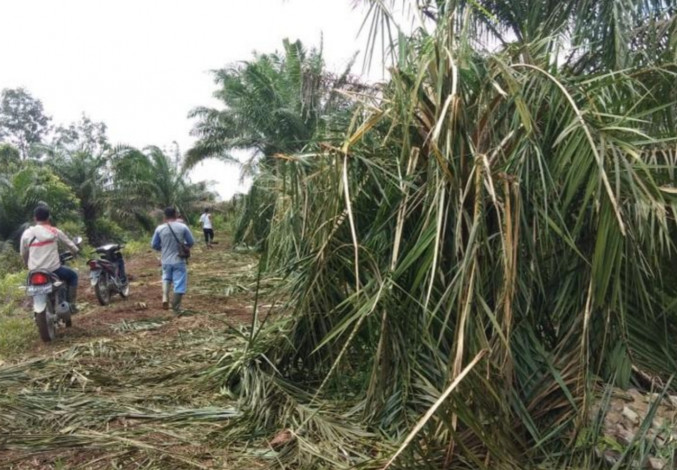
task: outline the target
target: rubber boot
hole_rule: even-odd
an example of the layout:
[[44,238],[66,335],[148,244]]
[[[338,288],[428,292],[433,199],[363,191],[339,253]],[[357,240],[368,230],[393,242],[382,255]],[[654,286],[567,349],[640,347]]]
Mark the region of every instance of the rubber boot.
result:
[[180,294],[174,293],[173,298],[172,304],[172,308],[175,314],[180,315],[181,313],[181,308],[180,310],[183,294]]
[[164,310],[168,310],[169,308],[169,302],[168,300],[170,287],[170,283],[165,281],[163,281],[162,286],[162,306]]
[[77,286],[69,286],[68,289],[67,299],[70,307],[70,311],[74,314],[78,312],[76,303],[77,301]]

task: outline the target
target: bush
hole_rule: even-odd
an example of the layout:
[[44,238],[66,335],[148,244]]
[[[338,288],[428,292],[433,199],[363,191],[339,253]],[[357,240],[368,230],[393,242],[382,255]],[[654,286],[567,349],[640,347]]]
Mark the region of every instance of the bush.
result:
[[26,315],[25,317],[18,317],[6,318],[0,321],[0,361],[5,360],[13,356],[26,350],[37,338],[37,330],[30,316]]
[[58,224],[58,228],[62,230],[65,234],[72,238],[76,236],[84,236],[86,232],[84,224],[79,221],[73,221],[69,220]]
[[87,234],[89,241],[93,246],[99,246],[106,243],[118,243],[124,241],[124,231],[118,224],[106,218],[99,218],[94,221],[88,229]]
[[150,245],[150,236],[146,239],[138,239],[132,240],[126,243],[123,250],[123,254],[125,258],[129,258],[138,254],[151,250]]
[[19,307],[21,302],[25,296],[25,292],[20,288],[25,284],[26,272],[22,270],[14,273],[4,275],[0,280],[0,317],[14,313]]
[[23,263],[19,254],[9,242],[0,242],[0,279],[2,279],[5,275],[23,270]]

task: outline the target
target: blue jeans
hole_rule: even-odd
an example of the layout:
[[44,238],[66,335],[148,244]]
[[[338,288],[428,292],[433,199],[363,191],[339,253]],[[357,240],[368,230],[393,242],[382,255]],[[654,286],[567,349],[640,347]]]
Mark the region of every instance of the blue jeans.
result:
[[182,262],[183,263],[169,264],[162,264],[162,278],[164,282],[173,282],[173,292],[176,294],[185,294],[187,285],[187,269],[186,264]]
[[72,269],[65,266],[62,266],[52,272],[55,274],[69,286],[78,286],[78,274]]

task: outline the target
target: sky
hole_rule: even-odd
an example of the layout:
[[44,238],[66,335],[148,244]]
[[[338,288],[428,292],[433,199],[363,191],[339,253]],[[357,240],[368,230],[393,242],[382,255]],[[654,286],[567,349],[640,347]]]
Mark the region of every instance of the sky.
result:
[[[54,124],[64,124],[78,120],[83,112],[93,119],[107,123],[110,142],[141,147],[152,145],[168,148],[176,141],[185,152],[194,140],[189,134],[193,123],[186,116],[194,106],[219,106],[212,96],[215,86],[209,71],[242,60],[250,60],[253,51],[270,52],[280,49],[283,38],[299,39],[308,47],[323,42],[325,59],[330,70],[342,71],[353,55],[366,45],[366,36],[358,33],[365,14],[364,8],[355,8],[353,0],[195,0],[189,1],[123,0],[7,0],[0,3],[0,89],[23,87],[43,102],[46,113],[52,116]],[[215,181],[214,189],[225,199],[247,188],[239,184],[239,169],[213,160],[199,166],[190,174],[193,181]],[[361,60],[354,71],[361,72]]]

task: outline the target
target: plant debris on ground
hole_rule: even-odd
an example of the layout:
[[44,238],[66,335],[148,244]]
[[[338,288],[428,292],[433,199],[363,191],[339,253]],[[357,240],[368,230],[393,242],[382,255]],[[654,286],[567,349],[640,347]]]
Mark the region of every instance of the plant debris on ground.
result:
[[58,339],[51,344],[40,344],[36,337],[26,353],[7,358],[0,368],[0,457],[4,469],[184,468],[259,468],[262,454],[233,449],[223,441],[223,431],[239,413],[235,398],[222,388],[219,378],[207,372],[238,340],[237,329],[251,318],[251,302],[256,281],[256,256],[232,253],[227,249],[205,251],[198,249],[190,264],[190,288],[185,304],[191,315],[175,318],[161,310],[159,269],[155,255],[145,253],[129,261],[129,271],[134,278],[130,300],[115,299],[108,307],[99,307],[91,293],[82,296],[86,306],[74,320],[74,328],[61,330]]

